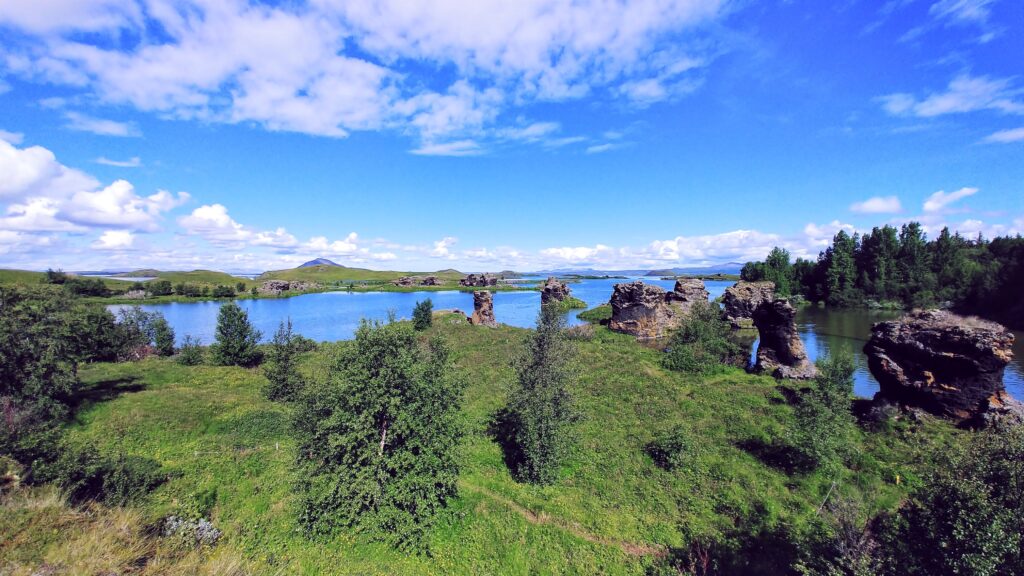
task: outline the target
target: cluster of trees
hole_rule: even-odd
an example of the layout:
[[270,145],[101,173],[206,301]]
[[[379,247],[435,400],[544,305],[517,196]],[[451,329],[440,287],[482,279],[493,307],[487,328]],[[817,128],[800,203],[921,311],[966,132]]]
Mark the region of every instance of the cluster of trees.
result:
[[149,314],[137,308],[124,310],[116,317],[103,307],[83,304],[65,290],[50,286],[30,287],[0,288],[0,409],[0,454],[9,457],[23,468],[23,480],[28,483],[57,482],[74,500],[95,499],[121,504],[131,501],[161,482],[165,477],[158,464],[148,459],[99,454],[91,447],[68,444],[60,430],[83,391],[77,369],[84,362],[125,360],[138,357],[142,349],[168,354],[173,352],[173,334],[161,316]]
[[935,239],[929,240],[919,223],[912,222],[897,229],[891,226],[878,227],[863,235],[840,231],[834,236],[831,247],[820,253],[817,261],[798,259],[791,264],[789,252],[775,247],[764,262],[749,262],[742,268],[741,277],[747,281],[768,280],[775,282],[779,295],[801,295],[811,301],[836,306],[857,306],[871,301],[890,302],[903,307],[921,307],[947,302],[968,312],[991,316],[1016,326],[1024,326],[1024,301],[1017,295],[1024,280],[1024,237],[998,237],[989,241],[983,238],[967,239],[944,228]]
[[72,295],[81,296],[98,296],[103,297],[108,296],[112,293],[107,287],[103,280],[98,278],[83,278],[69,275],[59,270],[48,269],[43,280],[45,284],[59,285]]

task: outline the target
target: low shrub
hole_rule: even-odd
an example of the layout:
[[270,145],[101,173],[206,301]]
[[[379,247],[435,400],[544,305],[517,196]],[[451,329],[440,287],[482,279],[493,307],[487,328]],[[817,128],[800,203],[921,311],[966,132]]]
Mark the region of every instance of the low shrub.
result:
[[177,361],[181,364],[187,366],[193,366],[203,364],[203,352],[198,339],[190,335],[186,335],[183,340],[178,352]]
[[693,305],[685,323],[672,335],[669,346],[663,359],[663,365],[669,369],[682,372],[702,374],[710,374],[718,371],[727,365],[741,365],[746,362],[746,357],[740,345],[732,340],[730,325],[721,319],[718,307],[706,302],[698,302]]
[[696,454],[696,444],[687,430],[681,426],[676,426],[666,433],[657,438],[646,446],[646,451],[658,466],[669,471],[679,469],[691,464]]

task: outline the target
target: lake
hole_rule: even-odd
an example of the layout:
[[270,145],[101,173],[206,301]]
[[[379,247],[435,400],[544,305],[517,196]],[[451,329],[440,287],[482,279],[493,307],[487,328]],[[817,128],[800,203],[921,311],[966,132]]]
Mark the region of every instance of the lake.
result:
[[[409,318],[416,301],[431,298],[435,310],[456,308],[468,313],[472,312],[472,293],[456,291],[437,292],[325,292],[278,299],[245,299],[236,301],[247,312],[252,323],[268,341],[281,321],[290,317],[296,332],[318,341],[331,341],[352,338],[361,318],[386,320],[391,310],[400,318]],[[799,309],[797,317],[798,330],[812,360],[842,346],[852,351],[857,365],[855,375],[855,394],[870,398],[878,389],[878,384],[870,374],[862,348],[869,336],[872,323],[897,317],[899,313],[889,311],[851,310],[829,310],[813,307]],[[205,344],[213,343],[217,314],[222,302],[201,302],[143,305],[144,310],[161,312],[175,330],[179,343],[186,334],[196,337]],[[533,327],[540,304],[540,293],[535,291],[496,292],[494,296],[495,317],[499,322],[518,327]],[[592,307],[608,302],[615,284],[634,279],[592,279],[570,284],[573,295]],[[1024,399],[1024,334],[1016,332],[1015,358],[1007,368],[1004,380],[1009,391],[1018,399]],[[731,281],[705,281],[712,300],[722,295]],[[675,282],[656,278],[643,278],[644,282],[671,290]],[[577,310],[569,313],[567,319],[570,325],[580,324]],[[123,306],[110,306],[115,311]]]

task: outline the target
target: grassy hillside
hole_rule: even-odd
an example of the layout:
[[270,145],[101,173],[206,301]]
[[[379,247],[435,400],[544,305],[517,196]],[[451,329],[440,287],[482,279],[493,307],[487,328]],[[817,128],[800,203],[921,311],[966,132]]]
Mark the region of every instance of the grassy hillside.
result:
[[447,282],[455,283],[466,275],[454,270],[445,270],[434,273],[420,272],[379,271],[367,269],[336,266],[318,265],[291,269],[266,272],[259,277],[260,281],[273,279],[309,281],[323,283],[338,283],[352,281],[390,281],[403,276],[415,276],[432,274]]
[[169,281],[173,284],[184,283],[234,286],[239,282],[245,282],[247,287],[255,283],[251,280],[231,275],[223,272],[207,270],[179,271],[161,271],[149,269],[145,269],[118,275],[125,277],[153,277]]
[[[33,285],[41,283],[47,275],[43,272],[7,269],[0,269],[0,285],[22,284],[23,285]],[[100,278],[108,289],[119,291],[127,290],[131,289],[134,283],[127,280],[119,280],[108,278]],[[92,277],[80,277],[83,278],[94,278]],[[76,276],[70,273],[69,276]]]
[[[665,549],[733,530],[737,525],[792,526],[814,521],[835,480],[832,497],[842,495],[864,504],[864,513],[892,507],[917,482],[925,453],[957,433],[949,426],[928,419],[879,433],[858,433],[854,470],[845,469],[837,476],[790,474],[767,465],[742,447],[781,435],[792,420],[792,410],[774,380],[733,370],[707,379],[662,370],[658,351],[598,327],[592,340],[581,343],[581,378],[575,393],[584,418],[578,426],[579,448],[555,485],[541,488],[512,480],[497,442],[486,432],[493,413],[504,404],[506,386],[513,376],[507,363],[526,331],[507,327],[492,329],[469,326],[461,316],[437,316],[434,329],[450,340],[458,370],[468,384],[463,407],[468,434],[463,444],[460,494],[430,536],[430,556],[408,555],[354,536],[311,542],[296,529],[297,497],[293,490],[295,444],[289,433],[289,407],[264,400],[259,391],[266,381],[259,371],[228,367],[185,367],[156,358],[139,363],[90,365],[83,370],[84,381],[114,399],[80,409],[70,437],[111,453],[119,451],[156,458],[173,474],[140,508],[73,510],[49,489],[24,490],[3,499],[0,511],[0,564],[11,574],[27,574],[44,563],[70,568],[70,573],[207,574],[641,574]],[[168,514],[206,514],[225,535],[214,549],[199,551],[178,546],[148,529]],[[656,436],[679,423],[701,441],[693,461],[684,471],[668,472],[655,466],[643,447]],[[326,369],[340,343],[325,345],[304,357],[304,370],[315,377]]]

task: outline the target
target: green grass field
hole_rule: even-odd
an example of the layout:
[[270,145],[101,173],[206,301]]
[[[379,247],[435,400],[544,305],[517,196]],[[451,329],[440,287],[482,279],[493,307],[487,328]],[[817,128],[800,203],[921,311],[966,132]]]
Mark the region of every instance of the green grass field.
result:
[[[903,423],[884,433],[857,432],[853,465],[836,476],[789,474],[767,465],[739,446],[750,440],[766,441],[784,432],[793,413],[775,380],[734,369],[707,379],[663,370],[659,351],[598,326],[592,339],[580,342],[580,378],[574,393],[584,418],[578,426],[578,448],[555,485],[542,488],[515,482],[507,470],[498,444],[487,432],[490,417],[504,402],[513,374],[507,363],[527,331],[508,327],[493,329],[470,326],[461,316],[438,314],[431,331],[445,335],[452,345],[457,371],[467,384],[463,408],[467,432],[461,453],[460,495],[430,534],[430,555],[409,555],[351,536],[312,542],[297,530],[294,479],[295,444],[289,433],[289,407],[262,399],[260,391],[266,380],[258,370],[212,366],[184,367],[166,359],[86,366],[81,373],[86,384],[115,398],[82,407],[69,427],[69,437],[111,453],[119,451],[156,458],[173,476],[136,509],[70,509],[48,488],[24,490],[3,499],[0,524],[0,573],[26,575],[43,565],[72,566],[71,573],[220,574],[639,574],[669,547],[684,546],[693,539],[729,531],[740,519],[755,516],[770,524],[800,524],[813,519],[835,480],[834,492],[864,503],[864,514],[895,506],[929,463],[923,455],[958,434],[952,427],[926,418],[921,424]],[[167,514],[206,514],[225,535],[215,548],[203,551],[173,547],[149,529]],[[668,472],[657,467],[643,449],[655,436],[679,423],[701,442],[692,464],[682,471]],[[326,344],[303,357],[303,370],[313,379],[324,375],[339,344]],[[83,558],[83,550],[100,550],[95,559]]]

